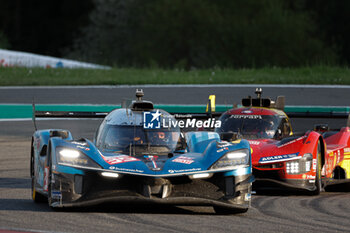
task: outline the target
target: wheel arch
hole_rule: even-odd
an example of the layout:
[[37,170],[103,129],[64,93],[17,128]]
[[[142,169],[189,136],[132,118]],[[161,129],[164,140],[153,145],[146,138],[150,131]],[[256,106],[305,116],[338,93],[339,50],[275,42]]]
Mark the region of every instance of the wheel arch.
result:
[[318,140],[320,142],[321,148],[321,160],[322,168],[325,164],[325,160],[326,150],[326,145],[323,137],[321,135]]
[[31,141],[31,148],[30,157],[31,155],[30,160],[30,176],[33,177],[34,173],[34,165],[33,167],[34,163],[33,165],[34,161],[34,147],[33,145],[34,139],[32,136]]

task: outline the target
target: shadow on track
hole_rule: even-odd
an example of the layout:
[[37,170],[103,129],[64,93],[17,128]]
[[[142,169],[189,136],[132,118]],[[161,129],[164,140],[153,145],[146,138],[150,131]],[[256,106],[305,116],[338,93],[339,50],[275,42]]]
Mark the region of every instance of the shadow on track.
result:
[[29,178],[0,178],[0,188],[10,188],[8,189],[15,188],[31,188],[31,179]]
[[41,203],[39,204],[35,203],[30,199],[12,199],[7,198],[3,199],[0,199],[0,210],[15,211],[19,211],[38,212],[48,212],[52,211],[46,203]]
[[115,213],[136,214],[160,214],[183,215],[211,215],[215,213],[212,207],[208,206],[179,206],[167,205],[151,204],[117,203],[105,203],[94,206],[82,207],[59,208],[55,208],[54,211],[65,212],[84,212],[88,213],[92,212],[96,213]]

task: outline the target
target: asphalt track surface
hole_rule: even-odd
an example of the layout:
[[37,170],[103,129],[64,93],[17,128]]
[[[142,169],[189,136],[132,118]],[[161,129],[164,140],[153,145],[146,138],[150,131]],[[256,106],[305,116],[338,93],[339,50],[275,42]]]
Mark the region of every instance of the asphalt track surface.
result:
[[[33,132],[33,124],[29,121],[19,121],[17,122],[0,122],[0,230],[32,231],[39,232],[202,232],[337,232],[350,232],[350,222],[348,217],[350,212],[350,192],[325,192],[318,196],[307,196],[302,194],[286,192],[270,193],[253,195],[252,206],[246,214],[226,216],[222,215],[216,215],[211,207],[150,206],[134,206],[118,204],[81,209],[75,209],[60,211],[54,211],[45,204],[36,204],[32,202],[31,197],[29,170],[30,137]],[[38,95],[35,90],[20,89],[1,89],[0,93],[7,92],[8,96],[0,95],[0,102],[5,103],[29,103],[28,95],[34,95],[39,99],[38,103],[84,103],[80,96],[88,95],[88,91],[84,89],[58,89],[64,92],[60,94],[44,88]],[[61,128],[70,129],[75,138],[83,137],[92,138],[100,120],[77,120],[67,121],[38,121],[38,128]],[[310,103],[303,103],[299,105],[323,105],[319,102],[319,98],[332,99],[337,102],[328,101],[325,105],[342,106],[349,106],[350,89],[325,89],[321,92],[317,89],[306,90],[294,90],[294,94],[302,92],[312,96],[313,90],[315,103],[305,98]],[[193,97],[200,94],[204,99],[209,93],[203,93],[201,88],[192,89],[188,94],[179,94],[179,90],[175,88],[170,88],[158,97],[153,93],[153,101],[159,101],[166,104],[176,103],[201,104]],[[307,129],[311,127],[313,122],[296,120],[294,125],[302,129]],[[115,103],[108,98],[104,100],[103,91],[98,89],[100,99],[86,103]],[[297,105],[304,98],[299,94],[293,95],[291,89],[289,94],[293,105]],[[342,120],[333,120],[334,126],[339,127],[346,122]],[[167,94],[171,96],[176,96],[176,101],[164,99]],[[126,94],[126,90],[112,89],[114,94],[118,90]],[[253,95],[253,91],[251,86],[248,93]],[[133,98],[133,94],[128,93],[127,97]],[[234,92],[240,92],[242,88],[237,88]],[[128,90],[134,92],[135,87]],[[275,96],[275,91],[270,96]],[[321,98],[318,93],[323,93]],[[144,88],[147,96],[148,91]]]

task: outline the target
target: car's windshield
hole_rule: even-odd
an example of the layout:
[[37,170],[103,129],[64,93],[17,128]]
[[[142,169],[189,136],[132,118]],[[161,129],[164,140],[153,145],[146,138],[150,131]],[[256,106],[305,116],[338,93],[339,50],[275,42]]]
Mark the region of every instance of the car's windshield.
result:
[[109,152],[107,151],[121,153],[132,155],[136,155],[158,153],[170,153],[175,151],[181,144],[180,136],[180,132],[177,128],[171,129],[167,129],[163,128],[159,129],[145,129],[141,126],[129,126],[111,125],[107,125],[104,138],[100,148],[104,151]]
[[224,114],[220,119],[222,123],[222,127],[217,130],[218,133],[225,132],[235,132],[240,134],[246,139],[272,138],[276,135],[281,119],[280,117],[273,115],[236,115]]

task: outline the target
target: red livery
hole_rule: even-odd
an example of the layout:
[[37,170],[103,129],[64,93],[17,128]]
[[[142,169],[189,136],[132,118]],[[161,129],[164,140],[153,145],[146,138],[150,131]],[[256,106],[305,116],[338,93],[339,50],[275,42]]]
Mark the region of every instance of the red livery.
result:
[[294,135],[288,116],[282,111],[283,107],[278,107],[269,99],[261,99],[261,90],[257,90],[258,98],[254,99],[250,98],[242,100],[243,107],[232,109],[222,114],[220,118],[222,125],[217,131],[222,134],[222,137],[228,140],[236,140],[242,138],[246,139],[250,142],[252,158],[253,172],[256,180],[253,186],[255,189],[277,187],[290,188],[298,190],[304,190],[312,194],[319,194],[323,187],[327,185],[345,182],[350,182],[350,130],[349,126],[343,128],[339,131],[329,131],[327,125],[317,125],[313,131],[309,131],[301,135]]

